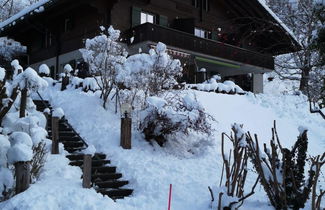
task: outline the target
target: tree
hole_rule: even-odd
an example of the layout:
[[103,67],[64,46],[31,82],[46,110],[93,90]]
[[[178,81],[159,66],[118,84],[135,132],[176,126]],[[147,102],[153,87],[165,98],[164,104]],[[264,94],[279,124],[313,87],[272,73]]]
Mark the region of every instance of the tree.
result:
[[85,61],[89,64],[89,68],[102,92],[101,97],[103,100],[103,107],[106,108],[107,103],[109,95],[113,89],[116,85],[116,76],[118,69],[121,69],[123,64],[126,60],[127,54],[126,50],[122,47],[118,40],[120,36],[120,30],[115,30],[112,26],[106,31],[105,27],[101,27],[102,34],[91,39],[86,40],[85,48],[80,50]]
[[292,31],[301,46],[301,50],[297,50],[297,52],[276,57],[276,71],[280,76],[280,78],[294,80],[300,81],[299,90],[306,94],[312,74],[319,76],[319,70],[323,64],[320,61],[320,54],[313,46],[314,36],[320,29],[322,25],[318,17],[318,13],[316,9],[317,5],[316,1],[312,0],[301,0],[297,1],[283,0],[279,1],[273,0],[268,0],[268,5]]

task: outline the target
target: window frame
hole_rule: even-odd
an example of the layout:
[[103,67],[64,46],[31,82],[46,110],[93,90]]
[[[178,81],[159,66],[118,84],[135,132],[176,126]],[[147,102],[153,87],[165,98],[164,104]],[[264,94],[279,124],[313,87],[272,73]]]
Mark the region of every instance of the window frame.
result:
[[[212,35],[211,31],[198,27],[194,27],[194,35],[197,37],[208,39],[211,39],[211,33]],[[199,34],[196,33],[199,32]]]
[[[141,11],[140,14],[140,24],[150,23],[155,24],[157,23],[157,15],[153,13],[145,11]],[[151,23],[149,19],[148,18],[148,17],[152,17],[152,21]],[[143,15],[145,15],[145,19],[146,19],[143,23]]]

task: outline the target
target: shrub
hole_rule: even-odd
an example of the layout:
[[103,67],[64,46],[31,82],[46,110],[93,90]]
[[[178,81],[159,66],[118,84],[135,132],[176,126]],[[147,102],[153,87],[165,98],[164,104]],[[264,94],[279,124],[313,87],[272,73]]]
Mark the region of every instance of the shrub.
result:
[[[257,135],[253,138],[248,132],[247,139],[249,155],[256,170],[260,177],[260,182],[264,189],[272,205],[277,209],[286,209],[290,208],[296,210],[304,208],[305,204],[309,197],[311,191],[313,188],[313,199],[316,199],[316,188],[321,166],[325,164],[325,152],[322,156],[318,156],[310,159],[312,163],[307,178],[304,177],[305,167],[306,162],[308,159],[306,154],[308,145],[307,130],[303,129],[300,129],[301,132],[292,149],[283,148],[278,137],[275,124],[272,130],[272,138],[270,142],[270,150],[265,143],[264,146],[264,155],[259,147]],[[313,206],[312,209],[316,209]]]
[[212,129],[208,119],[213,120],[213,118],[205,112],[203,108],[198,102],[194,95],[181,96],[171,92],[169,92],[162,98],[155,96],[147,98],[147,108],[141,112],[140,129],[144,134],[147,141],[154,140],[161,146],[173,136],[181,135],[188,136],[191,130],[192,131],[203,134],[210,135],[212,134]]

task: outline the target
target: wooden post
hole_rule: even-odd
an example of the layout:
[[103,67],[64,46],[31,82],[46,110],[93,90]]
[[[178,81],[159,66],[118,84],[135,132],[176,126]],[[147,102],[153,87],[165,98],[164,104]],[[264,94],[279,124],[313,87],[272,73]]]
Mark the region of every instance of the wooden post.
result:
[[16,194],[18,194],[28,189],[29,187],[31,178],[30,177],[30,163],[28,162],[18,162],[16,163],[15,164],[16,184]]
[[91,178],[92,162],[92,156],[90,155],[84,155],[83,166],[83,185],[82,183],[83,188],[91,188]]
[[61,91],[65,90],[67,86],[68,84],[69,86],[69,76],[65,75],[67,76],[65,76],[62,78],[62,82]]
[[21,96],[20,111],[20,116],[18,117],[22,118],[25,117],[25,113],[27,102],[27,96],[28,90],[29,89],[25,88],[21,91]]
[[131,134],[132,122],[132,118],[131,120],[126,114],[124,118],[121,118],[121,132],[120,147],[121,145],[123,149],[131,149],[131,138],[132,132]]
[[52,117],[52,149],[51,154],[59,154],[59,118],[57,117]]

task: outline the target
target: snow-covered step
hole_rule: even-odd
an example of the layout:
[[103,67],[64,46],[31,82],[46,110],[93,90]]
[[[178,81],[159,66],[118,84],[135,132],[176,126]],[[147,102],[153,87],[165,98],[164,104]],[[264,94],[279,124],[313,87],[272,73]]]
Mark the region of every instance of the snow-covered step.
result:
[[64,149],[70,153],[74,153],[76,152],[80,153],[80,151],[84,150],[88,147],[80,147],[76,148],[66,148]]
[[128,184],[130,182],[126,181],[123,181],[115,180],[114,181],[110,181],[98,182],[94,182],[96,183],[94,184],[100,188],[119,188],[124,186]]
[[[98,166],[104,166],[102,165],[110,164],[110,160],[92,160],[92,165],[93,167]],[[73,166],[83,166],[83,160],[79,160],[75,161],[71,161],[69,164]]]
[[116,189],[108,190],[104,189],[100,189],[96,191],[99,192],[104,195],[106,195],[112,198],[113,199],[118,199],[131,195],[133,191],[132,189]]
[[[84,156],[84,154],[72,154],[74,155],[69,155],[65,156],[70,160],[72,161],[79,160],[83,160]],[[106,159],[106,155],[104,154],[96,153],[92,159],[94,160],[94,159],[98,160],[102,159]]]
[[92,172],[93,174],[108,173],[115,173],[116,171],[116,167],[114,166],[100,166],[98,167],[92,167]]
[[120,173],[106,173],[104,174],[96,174],[92,175],[92,181],[96,182],[97,181],[101,181],[116,180],[122,178],[122,174]]
[[71,140],[69,141],[70,140],[61,141],[62,140],[61,138],[59,139],[61,143],[63,144],[65,148],[78,148],[86,146],[83,144],[85,143],[79,140],[81,139],[78,139],[78,141]]

